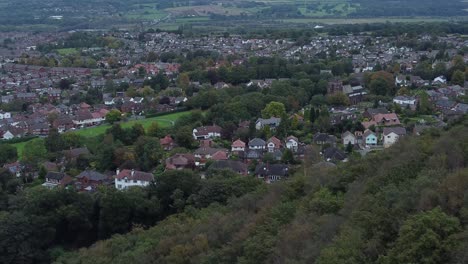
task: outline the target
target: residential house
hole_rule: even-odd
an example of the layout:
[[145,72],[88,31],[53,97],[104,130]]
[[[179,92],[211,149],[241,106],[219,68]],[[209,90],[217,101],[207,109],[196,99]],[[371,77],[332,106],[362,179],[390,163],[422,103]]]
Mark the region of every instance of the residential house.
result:
[[238,139],[232,143],[231,146],[231,151],[234,153],[242,152],[245,151],[246,145],[246,143],[239,139]]
[[435,78],[432,82],[433,85],[442,85],[447,83],[447,80],[445,76],[439,76]]
[[222,128],[218,126],[214,125],[212,126],[206,126],[200,127],[193,129],[193,136],[194,138],[199,140],[202,139],[207,139],[214,138],[222,136],[221,135]]
[[50,189],[54,188],[58,186],[64,187],[72,182],[72,178],[66,174],[62,172],[48,172],[45,177],[46,182],[41,185],[49,189]]
[[406,129],[403,127],[385,127],[383,130],[383,144],[386,149],[398,141],[399,139],[400,138],[406,135]]
[[166,135],[164,138],[160,139],[160,144],[163,149],[163,150],[168,151],[172,150],[176,145],[176,144],[170,135]]
[[9,172],[17,177],[20,177],[22,172],[25,167],[25,166],[21,164],[21,163],[17,161],[17,162],[7,164],[3,165],[3,168],[7,169]]
[[377,145],[378,141],[377,136],[374,132],[368,129],[366,130],[365,130],[363,135],[363,139],[365,143],[365,145],[369,146],[373,146]]
[[285,143],[286,148],[292,150],[290,151],[294,152],[294,153],[298,151],[299,145],[299,141],[296,137],[292,136],[290,136],[286,138]]
[[268,183],[272,183],[276,181],[278,181],[284,178],[289,176],[289,169],[287,165],[283,164],[269,164],[261,163],[256,166],[255,171],[255,175],[259,178],[264,180]]
[[336,144],[336,137],[332,135],[329,135],[325,133],[316,133],[313,138],[313,142],[318,145],[322,145],[329,144],[333,146]]
[[145,172],[125,169],[121,171],[117,169],[115,177],[115,186],[118,190],[122,190],[126,189],[130,187],[141,187],[148,186],[153,180],[154,179],[153,174]]
[[274,136],[273,135],[266,143],[267,151],[271,153],[275,152],[275,151],[280,149],[282,147],[281,140],[280,140]]
[[357,140],[356,136],[352,133],[348,131],[346,131],[346,132],[342,134],[342,142],[344,146],[347,146],[348,144],[355,145],[357,144]]
[[369,120],[373,118],[375,115],[380,114],[386,114],[390,112],[385,108],[368,108],[364,110],[363,117],[369,119]]
[[6,126],[8,127],[2,128],[0,130],[4,131],[3,132],[2,139],[7,140],[13,139],[14,138],[18,138],[22,137],[26,135],[26,130],[22,128],[18,127],[10,126]]
[[456,102],[445,98],[444,98],[437,100],[435,103],[436,108],[440,110],[451,110],[456,104]]
[[0,120],[6,119],[10,119],[11,117],[11,113],[9,112],[5,112],[0,110]]
[[398,116],[394,113],[389,113],[387,114],[378,114],[374,115],[371,121],[367,122],[362,122],[363,126],[367,129],[373,125],[376,126],[391,126],[400,125],[400,122]]
[[166,170],[175,170],[190,169],[194,169],[195,167],[195,157],[191,154],[182,154],[178,153],[166,159]]
[[196,161],[195,164],[197,166],[204,166],[208,160],[227,160],[228,158],[228,150],[226,149],[222,149],[207,147],[201,147],[194,151],[194,156]]
[[412,110],[416,110],[417,100],[415,97],[407,96],[395,96],[397,97],[393,98],[393,103],[397,104],[404,108],[409,108]]
[[249,150],[261,150],[261,151],[265,150],[266,144],[266,143],[263,139],[257,138],[253,138],[255,139],[250,140],[248,144]]
[[232,171],[241,175],[248,175],[248,168],[246,164],[240,161],[232,160],[218,160],[213,162],[211,166],[210,165],[209,170],[228,170]]
[[345,153],[339,149],[335,147],[328,147],[322,153],[326,161],[331,161],[335,162],[340,161],[346,161],[347,159],[347,157]]
[[277,128],[280,124],[281,122],[281,118],[272,117],[267,119],[260,118],[255,122],[255,126],[257,130],[260,130],[267,126],[271,129],[273,130]]
[[93,170],[85,170],[78,175],[76,176],[77,182],[74,184],[76,185],[78,190],[83,191],[94,191],[98,186],[103,185],[108,185],[113,184],[113,179],[103,174]]

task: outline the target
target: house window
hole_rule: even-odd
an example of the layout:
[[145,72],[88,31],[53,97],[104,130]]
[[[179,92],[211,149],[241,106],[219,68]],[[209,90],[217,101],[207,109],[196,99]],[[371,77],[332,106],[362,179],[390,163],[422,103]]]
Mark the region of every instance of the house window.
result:
[[122,188],[122,185],[118,184],[120,185],[117,185],[117,188],[120,189]]
[[133,183],[137,183],[137,180],[133,180]]

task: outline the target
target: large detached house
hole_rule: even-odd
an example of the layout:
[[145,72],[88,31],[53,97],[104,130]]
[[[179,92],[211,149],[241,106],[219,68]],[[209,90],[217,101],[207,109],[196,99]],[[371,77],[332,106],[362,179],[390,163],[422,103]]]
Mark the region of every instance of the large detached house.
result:
[[387,148],[389,147],[398,141],[399,138],[405,136],[406,134],[406,129],[403,127],[385,127],[383,130],[383,143],[385,148]]
[[272,183],[273,182],[278,181],[288,176],[289,176],[289,169],[287,165],[281,164],[259,164],[258,166],[257,164],[255,171],[255,175],[259,178],[264,180],[268,183]]
[[267,126],[271,129],[275,129],[279,126],[281,122],[281,118],[272,117],[268,119],[266,119],[260,118],[256,121],[255,126],[257,130],[260,130]]
[[98,186],[102,185],[106,185],[110,183],[112,183],[112,178],[93,170],[85,170],[78,175],[76,176],[77,180],[77,182],[75,185],[79,190],[84,191],[94,191]]
[[115,179],[115,187],[119,190],[123,190],[127,188],[136,186],[141,187],[148,186],[153,180],[153,174],[145,172],[125,169],[125,170],[120,171],[119,168],[116,172]]
[[206,126],[200,127],[193,129],[193,135],[194,139],[200,140],[205,139],[216,138],[221,136],[221,134],[222,128],[218,126],[214,125],[212,126]]

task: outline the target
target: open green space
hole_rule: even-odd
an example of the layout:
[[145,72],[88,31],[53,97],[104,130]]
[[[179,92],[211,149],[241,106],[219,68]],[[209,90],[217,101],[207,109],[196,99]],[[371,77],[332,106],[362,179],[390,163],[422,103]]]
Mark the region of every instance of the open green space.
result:
[[63,56],[70,55],[78,53],[78,50],[75,48],[64,48],[62,49],[58,49],[56,50],[58,54]]
[[[143,119],[139,120],[134,120],[126,122],[122,122],[121,125],[124,128],[128,128],[132,126],[137,123],[142,124],[146,130],[153,122],[157,122],[161,128],[166,128],[172,126],[176,120],[183,116],[190,114],[190,111],[182,112],[174,113],[156,117]],[[83,129],[78,130],[68,133],[75,133],[85,137],[91,137],[99,135],[105,133],[106,130],[112,126],[107,124],[106,125],[102,125],[94,127]],[[25,146],[28,141],[22,142],[13,144],[11,145],[16,147],[18,152],[18,156],[21,157],[24,150]],[[35,138],[34,140],[44,140],[41,138]]]
[[[30,141],[24,141],[26,142],[22,142],[13,144],[11,145],[17,148],[18,157],[21,157],[23,152],[25,148],[26,143]],[[31,140],[35,141],[39,141],[38,140],[42,141],[44,139],[39,138],[35,138]]]
[[409,18],[401,18],[390,17],[386,18],[357,18],[353,19],[341,18],[298,18],[286,19],[280,20],[284,23],[296,23],[300,24],[317,23],[327,24],[331,25],[338,24],[358,24],[377,23],[381,23],[392,22],[396,23],[400,22],[402,23],[431,22],[442,22],[451,20],[452,18],[419,17]]
[[[170,127],[175,121],[181,117],[190,114],[189,110],[184,112],[174,113],[157,117],[149,118],[138,120],[134,120],[126,122],[122,122],[121,125],[124,128],[128,128],[136,124],[142,124],[146,130],[153,122],[157,122],[162,128]],[[109,125],[101,125],[99,126],[82,129],[72,132],[86,137],[92,137],[101,134],[105,133],[106,130],[112,126]]]

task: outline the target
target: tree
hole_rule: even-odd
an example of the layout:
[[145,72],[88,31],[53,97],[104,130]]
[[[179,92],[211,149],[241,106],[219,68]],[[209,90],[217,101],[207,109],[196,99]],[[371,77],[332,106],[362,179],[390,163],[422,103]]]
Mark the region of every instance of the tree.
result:
[[16,161],[17,159],[17,148],[9,144],[0,144],[0,165],[2,165],[9,162]]
[[31,165],[36,166],[37,165],[39,161],[46,159],[47,151],[43,140],[35,139],[37,140],[32,140],[26,143],[22,154],[22,160],[27,163]]
[[398,237],[393,247],[383,263],[425,263],[432,264],[449,262],[448,256],[450,251],[455,248],[457,242],[452,235],[455,234],[461,230],[460,224],[457,218],[446,215],[440,208],[436,208],[429,211],[419,213],[408,218],[404,223],[400,229]]
[[162,149],[159,143],[159,140],[155,138],[142,136],[138,138],[137,142],[135,144],[135,152],[137,157],[137,161],[139,166],[142,170],[147,171],[151,170],[153,167],[157,166],[159,162],[162,157]]
[[160,127],[158,123],[154,121],[155,122],[152,122],[148,128],[147,135],[151,137],[161,137],[161,131]]
[[353,150],[353,144],[352,146],[351,142],[348,142],[347,146],[346,147],[346,151],[347,153],[351,153]]
[[286,112],[285,107],[283,103],[273,101],[266,105],[266,107],[262,110],[262,114],[263,118],[278,117],[282,117],[286,115]]
[[44,143],[47,150],[47,151],[52,152],[57,152],[63,150],[65,146],[64,142],[61,136],[56,128],[52,128],[49,132],[49,135],[45,138]]
[[316,118],[315,108],[313,107],[311,107],[309,114],[309,121],[313,124],[315,122]]
[[380,71],[373,74],[372,73],[370,84],[370,88],[373,93],[377,95],[393,95],[395,94],[394,87],[395,87],[394,83],[394,79],[392,74],[385,71]]
[[176,131],[175,136],[175,140],[178,144],[179,146],[184,147],[189,149],[192,148],[192,147],[194,143],[194,139],[193,137],[191,128],[188,126],[184,126]]
[[346,106],[350,104],[349,98],[343,93],[341,92],[339,92],[332,95],[327,96],[328,103],[331,105],[338,106]]
[[156,177],[156,183],[153,187],[158,197],[160,197],[163,211],[168,212],[175,212],[180,205],[191,195],[195,193],[199,190],[200,186],[200,177],[191,171],[183,170],[185,171],[168,171]]
[[122,113],[118,110],[117,109],[113,109],[107,113],[106,116],[106,121],[111,124],[114,124],[112,123],[116,122],[120,121],[122,117]]
[[287,164],[291,164],[295,163],[294,156],[293,152],[289,149],[285,149],[282,156],[282,162]]
[[190,79],[188,74],[186,73],[181,73],[178,78],[177,81],[178,86],[184,90],[184,91],[189,87],[190,83]]
[[452,84],[457,85],[464,86],[465,78],[464,72],[463,72],[460,70],[456,70],[453,74],[451,80]]

